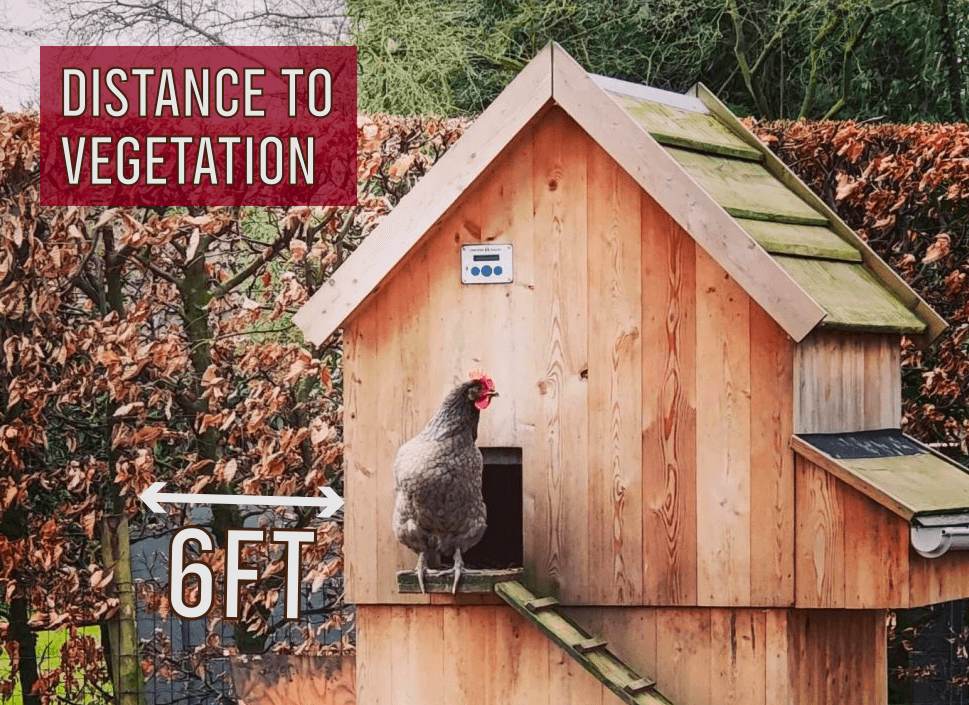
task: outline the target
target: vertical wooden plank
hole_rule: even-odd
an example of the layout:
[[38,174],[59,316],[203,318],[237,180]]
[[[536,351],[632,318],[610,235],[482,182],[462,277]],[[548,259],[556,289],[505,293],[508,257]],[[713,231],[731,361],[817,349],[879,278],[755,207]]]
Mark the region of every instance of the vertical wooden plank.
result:
[[872,678],[874,685],[871,702],[880,705],[888,702],[888,674],[887,635],[887,612],[883,610],[876,610],[873,614],[873,626],[874,634],[871,640],[873,644],[872,654],[874,658]]
[[796,607],[843,607],[845,602],[844,517],[837,479],[813,464],[797,456],[796,461],[796,542],[795,549]]
[[749,298],[710,256],[698,248],[696,262],[697,318],[697,474],[698,602],[703,605],[748,605],[750,600],[751,557],[750,552],[750,377]]
[[496,703],[495,691],[498,674],[496,670],[496,611],[502,608],[487,606],[457,606],[444,608],[443,625],[443,644],[445,659],[442,687],[431,702],[463,703],[467,702]]
[[601,636],[607,640],[610,646],[618,656],[642,675],[655,678],[657,673],[657,658],[666,658],[666,653],[657,655],[657,612],[656,608],[636,607],[608,607],[604,608],[583,608],[579,621],[583,624],[584,614],[589,611],[595,610],[599,612],[599,618],[602,625]]
[[347,600],[360,604],[375,601],[377,582],[376,559],[377,555],[376,526],[372,519],[376,510],[376,473],[374,449],[367,432],[376,422],[377,379],[371,373],[376,351],[375,317],[372,309],[365,309],[344,330],[344,447],[345,467],[344,474],[346,509],[344,549]]
[[507,608],[498,608],[496,615],[496,654],[495,669],[492,676],[495,687],[494,705],[549,705],[549,640],[516,612]]
[[712,689],[717,684],[711,683],[711,610],[694,608],[659,608],[657,612],[656,634],[657,638],[657,688],[672,702],[693,705],[710,705],[721,700],[712,698]]
[[794,457],[789,445],[792,433],[794,384],[793,380],[794,342],[752,299],[750,303],[751,455],[751,525],[750,529],[751,605],[788,606],[794,603]]
[[745,609],[711,609],[710,613],[711,625],[711,686],[716,695],[716,701],[754,705],[765,705],[766,691],[766,619],[764,611]]
[[869,428],[875,429],[886,428],[899,428],[901,417],[901,399],[900,340],[898,335],[885,335],[871,336],[871,343],[866,346],[865,377],[865,396],[866,419]]
[[601,604],[640,604],[643,596],[642,505],[642,411],[641,383],[642,371],[641,309],[640,188],[597,144],[589,146],[588,173],[588,231],[589,359],[588,382],[589,493],[591,533],[598,532],[597,551],[590,548],[591,598]]
[[378,422],[370,437],[376,452],[377,483],[374,489],[376,495],[376,513],[370,520],[376,524],[377,542],[377,576],[376,599],[383,603],[427,603],[430,599],[424,595],[399,594],[396,585],[396,571],[415,567],[416,555],[398,541],[392,530],[392,520],[395,498],[394,459],[398,448],[421,429],[432,412],[421,404],[428,379],[427,344],[429,333],[427,326],[428,290],[426,251],[421,248],[408,258],[409,265],[398,270],[372,305],[378,318],[378,354],[372,374],[379,377]]
[[843,508],[844,526],[845,606],[849,608],[898,607],[909,607],[909,524],[890,511],[872,501],[839,481],[840,502]]
[[358,705],[390,705],[394,702],[391,665],[394,661],[392,631],[392,607],[380,605],[358,605],[355,612],[357,648],[357,673],[356,677]]
[[765,649],[766,653],[765,674],[766,678],[765,701],[768,705],[794,705],[795,702],[791,688],[792,676],[791,670],[796,667],[789,655],[789,611],[772,609],[765,612]]
[[533,503],[539,536],[531,537],[526,554],[526,570],[535,575],[535,587],[542,593],[553,593],[569,601],[586,601],[590,590],[589,551],[598,549],[599,534],[589,524],[588,467],[588,390],[585,378],[588,372],[587,319],[588,310],[586,180],[586,157],[590,140],[564,112],[554,108],[534,132],[534,219],[536,280],[536,307],[532,351],[540,356],[542,367],[538,384],[535,472],[528,477],[527,502]]
[[695,604],[697,596],[696,531],[697,490],[696,477],[696,327],[695,245],[692,240],[647,194],[642,193],[642,233],[643,309],[642,387],[643,407],[643,528],[644,573],[643,603],[660,605]]

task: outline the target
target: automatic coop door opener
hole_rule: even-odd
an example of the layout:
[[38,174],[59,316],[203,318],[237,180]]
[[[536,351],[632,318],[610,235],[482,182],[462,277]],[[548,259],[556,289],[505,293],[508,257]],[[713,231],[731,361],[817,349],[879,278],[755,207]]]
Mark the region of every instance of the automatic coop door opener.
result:
[[513,252],[511,244],[487,244],[485,245],[462,245],[461,250],[461,268],[462,284],[492,284],[511,283],[513,279]]

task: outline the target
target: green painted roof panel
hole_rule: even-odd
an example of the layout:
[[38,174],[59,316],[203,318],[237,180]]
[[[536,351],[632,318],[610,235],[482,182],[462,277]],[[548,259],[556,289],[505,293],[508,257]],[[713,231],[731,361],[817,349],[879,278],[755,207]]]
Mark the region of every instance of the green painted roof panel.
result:
[[857,263],[775,255],[777,260],[795,280],[828,314],[820,325],[826,327],[875,331],[889,331],[905,333],[923,333],[927,325],[911,311],[884,285],[875,279],[863,264]]
[[738,218],[737,222],[762,246],[770,253],[858,262],[862,261],[862,254],[856,247],[842,239],[831,229],[824,227],[762,221]]
[[617,93],[610,93],[660,144],[680,146],[701,151],[730,155],[761,162],[764,155],[751,147],[710,114],[696,112]]
[[703,154],[673,147],[666,147],[669,152],[700,185],[722,206],[733,216],[752,219],[826,226],[828,220],[812,208],[771,174],[759,163],[717,155]]

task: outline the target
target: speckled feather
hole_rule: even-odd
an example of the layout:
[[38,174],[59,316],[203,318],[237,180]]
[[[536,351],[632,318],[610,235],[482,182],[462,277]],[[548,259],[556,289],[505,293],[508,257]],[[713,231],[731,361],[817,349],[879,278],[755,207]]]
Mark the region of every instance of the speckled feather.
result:
[[473,400],[483,384],[478,380],[470,380],[451,391],[436,414],[420,433],[399,448],[394,463],[396,494],[393,524],[395,535],[404,545],[418,553],[425,552],[429,569],[441,568],[441,556],[451,557],[456,548],[464,552],[480,542],[486,527],[486,509],[482,496],[482,456],[475,443],[480,412]]

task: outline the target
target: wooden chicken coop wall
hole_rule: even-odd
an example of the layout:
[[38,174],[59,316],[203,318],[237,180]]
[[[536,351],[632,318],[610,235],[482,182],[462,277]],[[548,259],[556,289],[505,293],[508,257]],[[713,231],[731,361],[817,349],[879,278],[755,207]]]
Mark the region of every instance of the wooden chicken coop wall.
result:
[[[887,700],[887,642],[884,611],[624,607],[602,608],[587,607],[570,609],[574,619],[609,640],[611,647],[634,668],[657,679],[657,689],[673,702],[688,705],[784,705],[790,703],[851,703],[855,705],[883,705]],[[504,606],[433,606],[427,607],[368,605],[358,608],[357,702],[361,705],[422,705],[426,703],[479,703],[483,705],[610,705],[618,699],[517,613]]]
[[[422,427],[451,387],[478,366],[493,376],[501,396],[481,416],[478,445],[521,447],[523,454],[524,553],[529,585],[572,604],[789,606],[794,600],[794,466],[789,444],[793,418],[794,344],[781,328],[562,111],[553,107],[533,121],[345,325],[347,558],[347,597],[357,604],[429,602],[429,597],[397,594],[394,572],[414,566],[416,556],[398,545],[390,529],[393,504],[392,462],[397,447]],[[460,244],[492,241],[514,244],[515,283],[509,286],[461,286],[458,270]]]
[[951,551],[938,558],[927,559],[917,554],[910,546],[909,522],[873,501],[815,464],[798,457],[797,462],[796,607],[852,608],[913,607],[964,598],[969,578],[969,551]]
[[816,330],[797,345],[795,356],[795,433],[836,433],[901,427],[901,391],[900,338],[898,334],[855,333],[827,330]]

